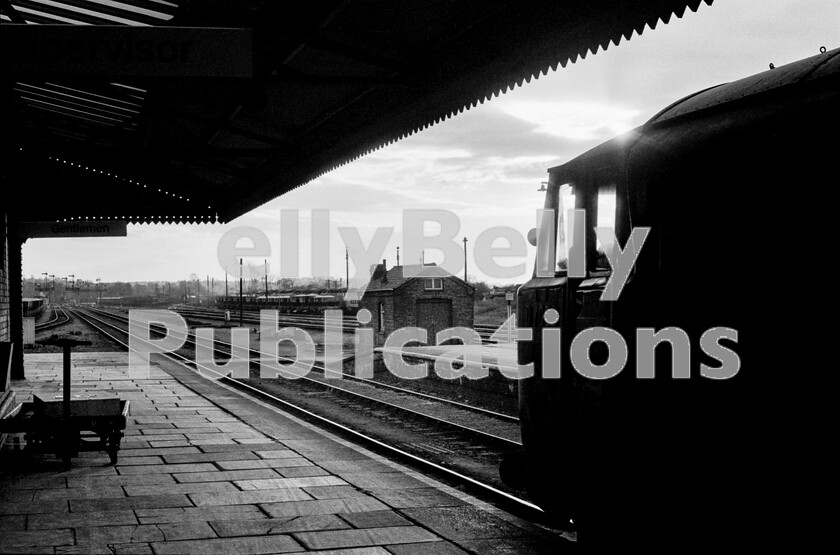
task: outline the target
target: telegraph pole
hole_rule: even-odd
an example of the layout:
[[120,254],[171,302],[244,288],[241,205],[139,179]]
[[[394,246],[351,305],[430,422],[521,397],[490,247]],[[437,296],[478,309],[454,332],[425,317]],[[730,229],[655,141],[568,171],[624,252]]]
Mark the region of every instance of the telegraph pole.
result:
[[467,238],[465,237],[463,238],[464,248],[464,281],[468,283],[467,274]]
[[346,280],[348,291],[349,289],[349,251],[346,247],[345,251],[346,271]]
[[49,276],[48,272],[41,273],[44,277],[44,288],[47,292],[48,304],[51,303],[51,295],[48,283],[48,276]]
[[268,291],[268,274],[267,261],[268,260],[264,259],[265,275],[265,297],[267,301],[268,299],[269,294]]
[[239,324],[241,328],[243,324],[243,271],[242,258],[240,258],[240,269],[239,292]]

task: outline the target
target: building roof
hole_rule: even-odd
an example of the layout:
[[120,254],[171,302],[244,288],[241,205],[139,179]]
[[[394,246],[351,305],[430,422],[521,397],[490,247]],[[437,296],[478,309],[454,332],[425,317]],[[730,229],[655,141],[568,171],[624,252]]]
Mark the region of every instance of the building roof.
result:
[[228,0],[180,1],[124,0],[115,3],[78,0],[0,0],[0,60],[3,125],[0,129],[1,176],[22,191],[19,203],[10,211],[19,219],[123,219],[133,222],[226,222],[369,152],[425,128],[625,38],[714,0],[611,0],[536,1],[492,0],[376,2],[372,0]]
[[[395,266],[384,272],[384,264],[378,264],[375,269],[364,292],[395,291],[415,279],[443,278],[457,282],[472,290],[473,286],[442,268],[434,264]],[[386,278],[383,280],[383,273]]]

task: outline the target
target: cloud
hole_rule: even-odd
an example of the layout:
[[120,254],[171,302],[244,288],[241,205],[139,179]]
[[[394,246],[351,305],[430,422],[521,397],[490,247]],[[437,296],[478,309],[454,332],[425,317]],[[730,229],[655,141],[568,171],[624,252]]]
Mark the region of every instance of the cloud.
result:
[[498,106],[506,113],[534,125],[536,132],[549,134],[577,141],[606,140],[613,136],[623,133],[635,127],[640,111],[614,105],[594,102],[532,101],[515,100],[510,102],[502,99]]

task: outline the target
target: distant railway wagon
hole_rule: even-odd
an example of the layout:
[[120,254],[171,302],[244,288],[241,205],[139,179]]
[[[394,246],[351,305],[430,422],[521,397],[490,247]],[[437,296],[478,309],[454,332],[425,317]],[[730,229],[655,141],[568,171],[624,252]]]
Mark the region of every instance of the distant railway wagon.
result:
[[[355,304],[344,301],[344,292],[312,292],[283,293],[265,296],[246,295],[242,297],[241,301],[243,309],[250,310],[274,309],[283,313],[304,314],[323,314],[326,309],[341,309],[345,314],[355,312]],[[217,308],[232,309],[238,309],[240,305],[240,297],[235,295],[217,297],[216,304]]]
[[105,306],[139,307],[152,307],[168,303],[167,299],[150,296],[103,296],[98,301],[100,305]]

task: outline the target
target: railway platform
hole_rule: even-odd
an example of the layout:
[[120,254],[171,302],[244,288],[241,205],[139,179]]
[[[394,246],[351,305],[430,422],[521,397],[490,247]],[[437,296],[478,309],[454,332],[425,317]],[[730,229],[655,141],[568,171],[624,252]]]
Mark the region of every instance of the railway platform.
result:
[[[126,352],[73,352],[73,396],[107,392],[130,401],[130,414],[116,465],[110,465],[107,452],[84,452],[72,459],[72,469],[63,470],[60,458],[50,455],[31,455],[21,449],[22,437],[7,436],[0,454],[0,553],[178,554],[183,553],[316,553],[368,555],[575,553],[575,543],[561,534],[519,518],[434,479],[386,459],[304,421],[165,360],[153,362],[148,379],[129,379]],[[18,402],[61,394],[61,354],[26,354],[27,380],[13,383]]]

